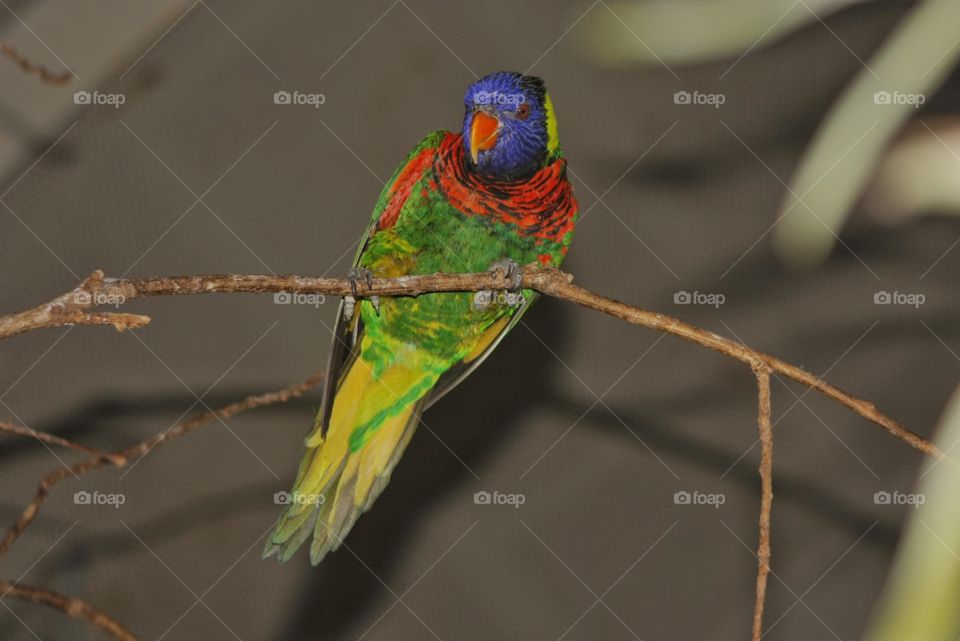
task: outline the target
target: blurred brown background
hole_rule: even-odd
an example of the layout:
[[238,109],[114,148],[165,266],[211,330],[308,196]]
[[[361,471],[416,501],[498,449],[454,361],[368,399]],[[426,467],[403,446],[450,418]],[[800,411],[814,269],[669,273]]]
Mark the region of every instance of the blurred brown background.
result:
[[[383,183],[414,144],[433,129],[460,127],[462,95],[475,76],[505,68],[543,76],[552,94],[583,217],[566,267],[588,288],[688,321],[780,356],[866,399],[925,436],[929,435],[958,378],[957,284],[960,225],[954,217],[928,217],[886,228],[856,211],[826,264],[804,271],[785,270],[771,254],[769,231],[793,169],[830,104],[913,5],[896,2],[858,4],[759,45],[744,57],[697,64],[602,65],[587,53],[590,24],[620,22],[605,2],[473,3],[389,2],[7,2],[0,9],[0,36],[33,60],[77,75],[66,87],[46,86],[0,59],[0,202],[0,313],[14,312],[61,294],[94,269],[137,276],[222,272],[344,275]],[[284,567],[258,558],[264,537],[279,512],[272,495],[289,487],[319,395],[214,424],[154,451],[126,474],[107,469],[58,486],[37,522],[0,563],[0,575],[86,598],[147,639],[744,639],[752,618],[759,491],[755,388],[750,370],[703,349],[555,301],[543,300],[473,377],[429,412],[385,493],[336,554],[314,569],[302,553]],[[104,449],[131,444],[191,414],[300,380],[325,364],[336,306],[275,305],[271,296],[233,295],[135,301],[126,308],[153,316],[153,324],[131,335],[90,327],[39,331],[0,342],[0,416]],[[875,491],[909,491],[923,457],[870,423],[802,387],[775,380],[774,557],[766,619],[770,640],[859,638],[884,581],[908,507],[874,504]],[[36,441],[0,439],[0,520],[10,525],[57,459]],[[102,639],[105,634],[53,611],[7,598],[0,602],[0,639]],[[957,111],[959,85],[954,76],[917,116]],[[475,505],[477,491],[524,494],[522,507]],[[878,291],[923,293],[923,306],[873,304]],[[122,507],[76,505],[75,491],[124,495]],[[723,93],[723,106],[675,104],[677,91]],[[274,104],[276,91],[324,94],[322,106]],[[721,507],[675,504],[677,491],[724,495]],[[124,105],[74,104],[73,92],[124,95]],[[723,295],[721,306],[674,304],[682,291]]]

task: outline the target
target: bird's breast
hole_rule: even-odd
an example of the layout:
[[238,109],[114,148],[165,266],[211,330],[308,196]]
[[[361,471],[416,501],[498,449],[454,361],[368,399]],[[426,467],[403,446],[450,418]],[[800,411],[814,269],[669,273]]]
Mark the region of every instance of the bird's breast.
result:
[[481,176],[469,170],[464,161],[462,136],[450,133],[442,142],[434,160],[435,175],[438,188],[453,207],[468,217],[481,217],[494,222],[501,222],[515,228],[519,234],[559,244],[574,227],[577,205],[566,172],[565,159],[559,158],[527,179],[512,181],[503,181]]

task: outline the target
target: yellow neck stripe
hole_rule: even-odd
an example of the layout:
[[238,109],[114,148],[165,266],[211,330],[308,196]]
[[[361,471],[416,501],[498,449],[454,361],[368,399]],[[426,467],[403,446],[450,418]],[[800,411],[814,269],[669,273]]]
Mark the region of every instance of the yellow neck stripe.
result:
[[544,103],[546,118],[546,124],[548,137],[547,144],[547,149],[550,154],[555,153],[559,148],[559,140],[557,122],[553,105],[548,92],[544,98]]

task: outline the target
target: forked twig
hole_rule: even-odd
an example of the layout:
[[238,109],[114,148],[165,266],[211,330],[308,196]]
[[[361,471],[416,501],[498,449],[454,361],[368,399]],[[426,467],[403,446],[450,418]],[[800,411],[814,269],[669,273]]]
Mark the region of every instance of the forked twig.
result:
[[[34,522],[52,487],[65,478],[79,475],[110,464],[122,468],[145,455],[155,447],[179,437],[217,419],[224,420],[240,412],[284,402],[300,396],[323,380],[324,372],[317,372],[302,382],[277,391],[249,397],[218,409],[205,412],[178,424],[137,444],[112,453],[101,452],[57,437],[18,426],[4,431],[90,453],[90,457],[68,467],[62,466],[49,473],[41,480],[35,495],[0,542],[0,558],[6,553],[30,524]],[[80,599],[63,595],[45,588],[26,586],[13,582],[0,580],[0,599],[7,596],[47,605],[60,610],[72,618],[82,618],[105,630],[121,641],[137,641],[137,637],[110,616]]]

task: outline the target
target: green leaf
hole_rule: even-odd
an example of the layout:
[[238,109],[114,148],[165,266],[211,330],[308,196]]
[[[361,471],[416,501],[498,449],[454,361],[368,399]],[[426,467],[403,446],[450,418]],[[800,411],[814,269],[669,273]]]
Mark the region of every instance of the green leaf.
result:
[[782,218],[774,233],[774,249],[785,262],[802,265],[820,262],[829,254],[844,222],[859,198],[882,154],[907,120],[917,113],[916,99],[911,102],[909,96],[920,96],[927,101],[953,67],[960,53],[960,24],[956,3],[949,0],[932,0],[918,5],[845,90],[822,124],[791,183],[788,195],[779,213]]
[[[956,641],[960,634],[960,466],[946,461],[932,461],[922,477],[917,496],[922,496],[924,501],[910,518],[891,575],[864,641]],[[956,393],[938,430],[937,445],[950,456],[952,446],[960,442],[960,393]]]

